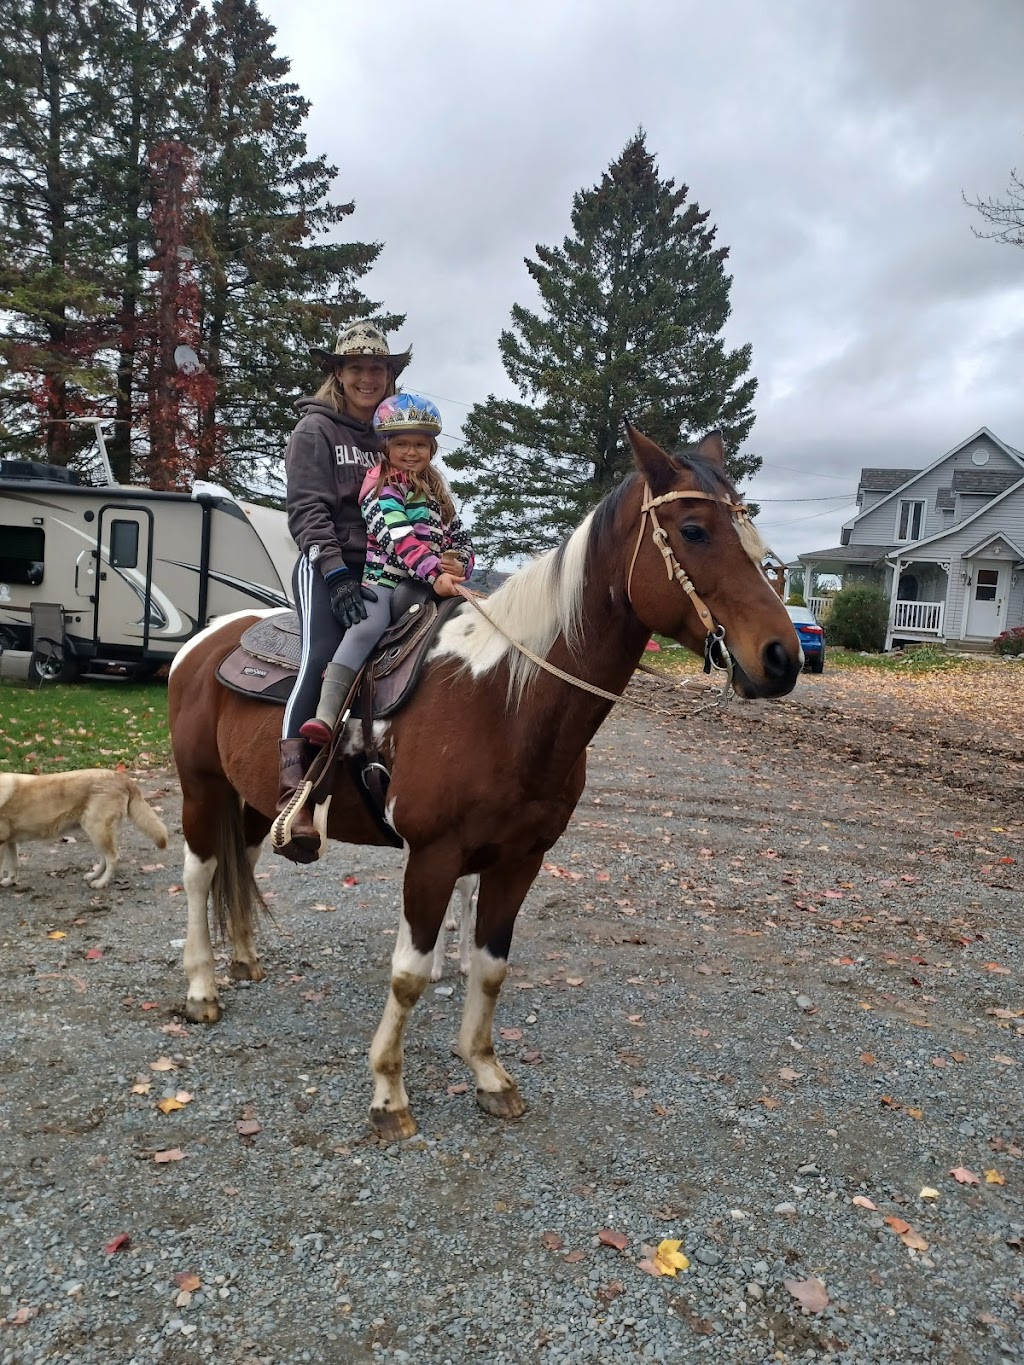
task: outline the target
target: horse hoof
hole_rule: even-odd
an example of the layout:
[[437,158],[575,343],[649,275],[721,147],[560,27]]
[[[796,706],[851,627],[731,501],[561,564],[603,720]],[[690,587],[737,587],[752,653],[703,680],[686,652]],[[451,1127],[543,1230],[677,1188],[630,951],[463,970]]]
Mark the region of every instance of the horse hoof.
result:
[[230,964],[229,975],[234,980],[242,981],[261,982],[266,978],[266,971],[259,962],[252,963],[235,960]]
[[389,1144],[410,1138],[418,1132],[418,1127],[408,1108],[397,1111],[378,1109],[370,1109],[369,1114],[370,1121],[376,1135],[380,1140]]
[[509,1089],[500,1091],[486,1091],[478,1088],[476,1094],[477,1102],[480,1108],[490,1116],[506,1120],[515,1120],[523,1116],[526,1111],[526,1105],[517,1088],[514,1086]]
[[223,1008],[218,999],[210,1000],[187,999],[185,1009],[185,1017],[188,1022],[199,1024],[214,1024],[219,1022],[223,1014]]

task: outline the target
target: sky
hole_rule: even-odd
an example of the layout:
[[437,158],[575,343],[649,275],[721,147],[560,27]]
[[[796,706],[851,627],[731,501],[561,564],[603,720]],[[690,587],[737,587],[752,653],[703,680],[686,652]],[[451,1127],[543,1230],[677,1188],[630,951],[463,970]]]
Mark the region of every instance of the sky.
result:
[[333,197],[357,204],[345,235],[386,244],[363,290],[408,320],[393,340],[415,348],[403,385],[436,396],[453,446],[469,406],[491,394],[515,396],[496,349],[513,305],[537,306],[523,258],[566,237],[574,192],[593,186],[641,125],[663,176],[686,184],[730,251],[732,315],[725,334],[731,346],[752,343],[757,420],[745,447],[765,462],[744,491],[762,505],[759,527],[783,559],[838,544],[863,466],[923,467],[983,426],[1024,450],[1024,249],[981,239],[985,224],[963,198],[1003,197],[1013,168],[1024,170],[1024,0],[598,0],[333,0],[261,0],[300,91],[313,104],[307,124],[309,150],[339,167]]

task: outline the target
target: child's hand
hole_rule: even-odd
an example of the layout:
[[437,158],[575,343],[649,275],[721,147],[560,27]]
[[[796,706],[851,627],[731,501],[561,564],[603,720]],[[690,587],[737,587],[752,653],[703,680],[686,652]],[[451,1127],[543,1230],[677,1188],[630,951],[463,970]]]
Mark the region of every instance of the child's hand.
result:
[[465,576],[465,566],[463,560],[451,550],[441,555],[440,562],[443,572],[459,580],[463,580]]
[[442,572],[434,581],[433,586],[434,592],[441,597],[455,597],[460,595],[459,588],[461,581],[461,575],[457,577],[448,572]]

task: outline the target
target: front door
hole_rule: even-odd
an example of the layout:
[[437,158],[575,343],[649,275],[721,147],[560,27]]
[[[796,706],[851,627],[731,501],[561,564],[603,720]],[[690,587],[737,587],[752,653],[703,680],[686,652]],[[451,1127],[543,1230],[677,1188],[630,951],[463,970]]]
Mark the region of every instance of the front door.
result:
[[135,506],[107,505],[100,510],[95,567],[96,621],[95,642],[97,646],[139,649],[148,648],[152,609],[151,594],[151,562],[152,514],[149,509]]
[[993,639],[1003,630],[1005,622],[1010,569],[1009,565],[998,561],[976,560],[973,564],[970,584],[968,588],[969,600],[966,631],[967,636]]

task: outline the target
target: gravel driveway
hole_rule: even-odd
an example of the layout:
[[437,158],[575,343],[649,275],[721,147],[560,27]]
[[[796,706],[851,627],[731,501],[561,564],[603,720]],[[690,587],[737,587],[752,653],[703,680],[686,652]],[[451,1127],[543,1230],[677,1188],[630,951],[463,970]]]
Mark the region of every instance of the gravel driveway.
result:
[[[180,837],[173,775],[144,775],[174,835],[160,856],[127,826],[121,877],[101,896],[80,879],[92,859],[84,842],[26,846],[21,888],[0,892],[0,1318],[0,1362],[445,1362],[666,1361],[1019,1362],[1024,1360],[1024,1029],[1020,738],[917,704],[916,694],[862,674],[805,679],[793,700],[662,719],[622,707],[594,741],[588,791],[522,913],[499,1013],[500,1045],[530,1108],[519,1124],[503,1126],[476,1110],[467,1071],[451,1053],[463,992],[455,961],[417,1007],[409,1030],[406,1079],[421,1134],[400,1146],[381,1146],[369,1135],[367,1047],[385,1000],[401,880],[396,853],[336,846],[315,870],[267,859],[261,870],[275,919],[263,936],[266,983],[223,985],[227,1016],[211,1030],[182,1025]],[[672,1278],[643,1269],[663,1239],[678,1241],[692,1265]],[[641,678],[633,693],[669,698],[664,684]]]

